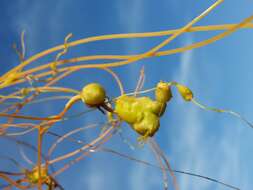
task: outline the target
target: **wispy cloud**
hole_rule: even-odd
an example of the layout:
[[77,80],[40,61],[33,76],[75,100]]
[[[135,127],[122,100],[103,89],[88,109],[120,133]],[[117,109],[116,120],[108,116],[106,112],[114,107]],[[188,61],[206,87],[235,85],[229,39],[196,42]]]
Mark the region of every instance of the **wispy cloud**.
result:
[[[185,169],[189,171],[194,168],[194,171],[206,171],[206,162],[208,159],[207,155],[202,154],[208,146],[207,142],[206,144],[203,129],[204,123],[203,119],[199,117],[201,110],[194,107],[190,107],[184,108],[186,106],[185,102],[181,102],[181,104],[179,100],[177,107],[178,111],[183,113],[179,115],[183,115],[183,119],[179,119],[180,116],[176,116],[178,121],[177,124],[179,129],[177,129],[178,133],[176,137],[172,139],[173,147],[176,147],[176,149],[171,151],[175,153],[173,154],[173,158],[180,169]],[[194,68],[192,64],[194,56],[194,50],[193,50],[182,53],[180,60],[180,70],[176,75],[181,77],[176,77],[180,82],[184,84],[188,84],[190,79],[192,80],[193,75],[194,71],[193,70]],[[190,178],[186,178],[185,176],[179,176],[178,178],[180,185],[181,189],[207,189],[210,185],[207,183],[197,183]],[[193,35],[189,35],[185,40],[183,45],[188,45],[193,43]],[[198,86],[202,84],[194,84]],[[187,109],[187,112],[184,110]]]
[[[144,7],[145,5],[143,0],[133,1],[127,1],[123,3],[121,2],[119,2],[118,7],[118,12],[119,18],[122,22],[120,23],[123,23],[122,26],[123,27],[127,30],[126,31],[136,32],[136,30],[140,29],[143,22],[144,16],[143,12],[145,9]],[[126,13],[127,10],[127,15]]]
[[29,49],[30,52],[32,52],[34,47],[35,48],[37,48],[39,44],[38,43],[39,38],[35,37],[38,36],[41,32],[40,30],[39,32],[40,18],[41,20],[40,14],[42,14],[41,11],[41,4],[39,3],[29,3],[29,5],[27,1],[17,1],[15,5],[14,3],[12,7],[11,5],[9,11],[17,10],[16,14],[15,16],[11,22],[12,30],[18,33],[20,35],[22,30],[26,31],[26,37],[25,41],[27,44],[27,36],[29,36],[29,47],[32,48],[33,49]]
[[[104,178],[105,178],[102,172],[99,172],[99,171],[98,167],[92,167],[92,168],[90,167],[89,171],[89,175],[84,175],[86,174],[81,175],[80,180],[82,181],[82,185],[85,181],[84,187],[85,187],[90,190],[97,190],[104,189],[103,184]],[[85,173],[87,173],[86,171]]]
[[[202,110],[193,106],[188,106],[184,108],[186,105],[185,101],[177,104],[178,112],[182,112],[183,118],[176,116],[176,124],[179,128],[175,131],[176,135],[172,139],[170,134],[168,138],[171,138],[172,147],[176,147],[172,151],[173,159],[179,169],[185,170],[205,175],[209,175],[209,177],[215,177],[220,180],[229,183],[232,185],[239,185],[240,171],[240,160],[239,155],[240,149],[238,140],[231,140],[234,138],[233,134],[236,134],[234,130],[220,128],[220,132],[213,132],[214,129],[209,129],[210,125],[207,121],[213,116],[210,111],[210,117],[201,117]],[[176,74],[179,78],[175,76],[178,80],[185,84],[189,84],[189,81],[194,81],[194,86],[199,89],[204,83],[198,79],[197,72],[193,64],[194,60],[194,50],[185,52],[181,56],[180,65],[180,71]],[[212,189],[213,187],[211,182],[204,182],[200,179],[196,181],[195,178],[187,177],[179,175],[178,178],[182,190],[187,189]],[[236,123],[233,119],[228,121],[218,121],[216,125],[227,126],[232,126],[236,128]],[[193,43],[193,37],[191,34],[186,40],[183,45],[187,45]],[[208,136],[210,131],[213,134],[217,133],[217,138],[213,139]],[[211,156],[209,152],[213,153]],[[237,130],[239,130],[239,126]]]
[[[145,14],[144,16],[145,5],[144,0],[140,0],[136,1],[130,0],[132,1],[124,1],[123,4],[120,0],[117,7],[120,23],[124,23],[121,26],[126,33],[128,32],[132,32],[132,33],[136,32],[140,32],[146,22],[144,22]],[[127,54],[135,54],[141,50],[143,50],[143,45],[139,40],[131,39],[132,40],[128,40],[125,44],[125,49]],[[126,71],[129,75],[130,76],[136,75],[136,70],[138,73],[137,69],[136,64],[130,64]],[[137,79],[129,80],[129,76],[128,78],[128,83],[125,85],[133,86],[137,84]]]
[[[183,53],[182,54],[180,58],[180,81],[181,81],[185,83],[189,78],[190,68],[191,70],[192,65],[192,61],[194,50],[189,50],[191,51],[187,51]],[[193,43],[193,37],[192,35],[187,38],[186,39],[184,43],[184,45],[189,45]]]
[[[183,112],[183,119],[178,120],[177,124],[179,129],[177,129],[178,133],[175,139],[173,137],[172,141],[173,147],[176,147],[176,149],[171,151],[174,152],[173,157],[176,163],[180,169],[191,171],[192,167],[196,171],[201,171],[205,166],[205,161],[207,158],[200,153],[203,152],[199,149],[205,149],[205,143],[203,138],[203,134],[202,127],[204,122],[202,120],[199,116],[199,110],[193,107],[187,107],[187,112],[185,112],[184,106],[186,106],[185,102],[180,102],[182,103],[178,103],[177,108],[179,112]],[[192,63],[194,55],[194,50],[183,52],[180,58],[180,70],[176,75],[181,77],[175,77],[179,81],[184,84],[188,84],[189,81],[192,76],[190,73],[194,72],[193,69]],[[191,178],[187,178],[184,176],[178,176],[179,183],[181,189],[207,189],[208,185],[204,184],[200,185],[202,183],[194,183]],[[193,43],[193,36],[189,35],[185,40],[183,45],[188,45]]]
[[[157,175],[157,173],[153,172],[148,172],[151,170],[148,170],[147,166],[145,166],[141,164],[135,164],[134,166],[130,168],[129,173],[129,178],[128,180],[130,185],[130,189],[133,190],[150,190],[154,189],[154,187],[162,186],[163,185],[162,180],[162,173],[161,175]],[[138,151],[137,156],[139,159],[144,160],[154,160],[151,158],[155,156],[153,155],[152,155],[151,151],[148,151],[149,148],[147,143],[146,147],[135,151]]]

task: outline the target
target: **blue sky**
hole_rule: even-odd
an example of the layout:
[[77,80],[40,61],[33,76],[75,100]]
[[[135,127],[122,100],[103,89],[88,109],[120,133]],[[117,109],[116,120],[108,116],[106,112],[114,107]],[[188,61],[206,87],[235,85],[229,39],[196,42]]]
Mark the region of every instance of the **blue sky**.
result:
[[[2,65],[0,69],[1,74],[18,64],[18,59],[11,47],[14,42],[19,44],[19,37],[22,30],[26,30],[26,37],[27,57],[51,47],[62,43],[66,34],[73,33],[71,40],[75,40],[86,37],[117,33],[144,32],[165,30],[178,28],[183,26],[211,5],[215,1],[177,0],[161,0],[157,1],[139,0],[123,0],[97,1],[80,0],[72,1],[68,0],[42,1],[15,0],[9,1],[2,0],[0,8],[0,54]],[[229,115],[204,111],[189,103],[183,102],[177,92],[173,90],[174,97],[161,120],[161,127],[155,138],[170,161],[173,168],[204,175],[221,180],[244,190],[250,190],[253,185],[252,178],[252,172],[253,146],[251,142],[253,134],[253,130],[248,127],[241,121]],[[251,86],[253,79],[251,62],[252,58],[253,30],[244,29],[208,46],[179,54],[143,60],[133,64],[113,69],[122,80],[126,90],[131,91],[135,88],[141,67],[145,66],[146,79],[144,88],[152,87],[159,81],[178,81],[190,87],[199,101],[210,106],[234,110],[240,113],[253,122],[251,107],[253,92]],[[57,177],[64,188],[77,190],[81,189],[96,190],[104,189],[119,190],[141,190],[162,189],[162,176],[160,171],[108,153],[99,152],[92,155]],[[116,40],[109,42],[98,42],[85,45],[72,49],[65,57],[80,55],[103,54],[130,54],[143,52],[159,43],[163,38],[157,39],[138,39]],[[236,23],[253,13],[252,0],[246,0],[242,1],[230,0],[225,2],[196,25]],[[65,80],[61,85],[68,85],[80,89],[87,83],[96,81],[104,84],[110,96],[116,96],[120,93],[115,90],[116,85],[107,74],[96,70],[84,70]],[[133,150],[116,135],[106,146],[135,157],[155,163],[155,158],[148,146]],[[214,189],[225,190],[225,187],[197,178],[176,174],[181,190]],[[70,127],[78,127],[104,120],[100,113],[94,113],[57,125],[59,133],[68,132]],[[162,49],[169,49],[193,43],[210,37],[218,32],[184,34]],[[50,113],[56,113],[61,107],[60,103],[47,102],[46,104],[33,106],[28,111],[43,115]],[[123,134],[132,144],[136,143],[136,134],[125,124],[122,128]],[[68,143],[62,144],[55,156],[63,153],[74,147]],[[91,139],[95,132],[82,132],[79,137],[83,139]],[[85,109],[82,104],[73,107],[73,112],[77,113]],[[41,62],[54,59],[55,55],[42,60]],[[34,138],[29,139],[24,137],[27,141],[34,142]],[[45,147],[49,146],[50,142],[45,142]],[[2,89],[1,94],[7,93]],[[54,167],[60,167],[62,163]]]

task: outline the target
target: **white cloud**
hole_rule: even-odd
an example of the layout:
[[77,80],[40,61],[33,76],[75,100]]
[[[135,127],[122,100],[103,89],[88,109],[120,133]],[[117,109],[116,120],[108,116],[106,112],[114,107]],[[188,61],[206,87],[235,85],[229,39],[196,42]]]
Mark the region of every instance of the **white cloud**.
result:
[[[131,167],[129,171],[128,180],[130,185],[130,189],[133,190],[149,190],[154,189],[153,187],[161,186],[162,188],[162,174],[160,175],[156,175],[156,173],[150,172],[149,171],[150,168],[141,164],[137,164],[137,163],[132,167]],[[153,157],[155,156],[151,154],[151,151],[148,151],[148,144],[146,144],[144,148],[136,150],[138,153],[136,157],[141,160],[152,160],[152,156]]]
[[[193,54],[194,50],[189,50],[191,51],[187,51],[183,53],[182,54],[180,58],[180,81],[183,81],[181,82],[186,83],[189,78],[189,74],[191,71],[190,72],[192,59],[193,58]],[[193,37],[192,35],[188,37],[185,42],[184,45],[188,45],[193,43]]]
[[[17,3],[10,7],[9,11],[17,10],[16,14],[12,21],[11,20],[11,24],[13,31],[15,31],[20,35],[22,30],[26,31],[25,38],[25,43],[27,43],[27,36],[29,36],[30,48],[34,48],[38,47],[37,39],[35,36],[39,35],[39,34],[38,27],[40,23],[39,21],[40,17],[39,15],[41,12],[41,7],[40,3],[33,3],[29,4],[29,9],[27,6],[27,1],[17,1]],[[32,49],[29,49],[30,52],[32,52]]]
[[[178,119],[177,125],[180,127],[177,131],[178,135],[172,139],[172,147],[176,147],[172,152],[173,158],[180,169],[186,170],[190,172],[199,171],[206,171],[206,169],[209,165],[207,163],[208,158],[204,150],[207,149],[208,145],[205,141],[204,124],[205,123],[202,118],[199,117],[201,110],[195,107],[190,107],[184,108],[187,103],[179,101],[177,106],[178,112],[182,112],[183,118],[179,120],[180,116],[176,116]],[[176,77],[180,82],[187,85],[194,75],[191,73],[194,73],[194,68],[192,64],[194,55],[194,50],[186,51],[187,52],[182,53],[180,61],[180,71],[176,75],[181,77]],[[178,179],[180,186],[181,190],[188,189],[207,189],[211,183],[196,183],[193,178],[188,177],[180,175],[178,175]],[[183,46],[188,45],[193,43],[193,35],[189,35],[185,40]],[[169,139],[172,137],[169,135]],[[200,84],[195,84],[196,85],[202,85]],[[194,171],[191,170],[194,169]]]
[[[204,118],[199,115],[204,111],[194,106],[185,108],[186,103],[179,101],[177,105],[178,112],[182,112],[183,118],[179,116],[175,116],[177,121],[176,126],[177,124],[179,128],[174,132],[178,134],[172,137],[171,138],[171,133],[168,137],[171,141],[173,149],[171,154],[172,154],[178,169],[180,169],[201,174],[208,174],[209,177],[214,177],[220,180],[231,184],[232,185],[238,185],[240,182],[240,178],[246,182],[247,176],[244,176],[240,171],[240,149],[238,139],[232,140],[234,138],[233,134],[238,134],[241,126],[236,126],[241,124],[235,122],[236,118],[230,118],[230,120],[221,121],[217,121],[217,125],[220,125],[220,129],[219,136],[215,137],[215,140],[210,138],[209,134],[213,129],[207,128],[207,126],[212,117],[217,116],[210,113],[210,117],[206,117]],[[197,73],[193,66],[194,56],[194,50],[185,52],[181,55],[180,70],[177,74],[179,78],[175,76],[178,80],[185,84],[189,83],[189,81],[194,81],[194,85],[197,89],[204,85],[202,81],[198,80]],[[178,178],[181,190],[188,189],[212,189],[213,182],[205,182],[200,179],[197,182],[195,178],[179,175]],[[193,37],[191,34],[183,45],[187,45],[193,43]],[[227,129],[230,125],[234,128],[238,128],[238,133],[230,129],[232,128]],[[224,118],[228,115],[224,114]],[[209,152],[213,153],[211,156]]]
[[[121,26],[126,33],[130,32],[131,33],[140,32],[143,27],[145,15],[144,16],[145,5],[144,0],[139,0],[135,1],[124,1],[123,4],[120,0],[117,7],[120,23],[124,23]],[[143,46],[140,40],[132,39],[131,40],[127,40],[125,43],[126,53],[129,54],[135,54],[141,50],[143,51]],[[137,70],[136,64],[130,64],[127,69],[124,70],[130,74],[127,76],[133,76],[134,72],[135,74]],[[138,79],[129,80],[129,77],[126,85],[128,85],[132,87],[136,85],[138,80]]]
[[[105,177],[102,172],[99,172],[99,169],[97,167],[93,167],[88,171],[89,175],[86,175],[85,174],[81,175],[80,180],[81,178],[85,178],[86,179],[82,180],[86,182],[86,185],[83,187],[87,187],[87,189],[92,190],[99,190],[104,189],[103,180]],[[87,174],[87,172],[85,172],[86,174]]]

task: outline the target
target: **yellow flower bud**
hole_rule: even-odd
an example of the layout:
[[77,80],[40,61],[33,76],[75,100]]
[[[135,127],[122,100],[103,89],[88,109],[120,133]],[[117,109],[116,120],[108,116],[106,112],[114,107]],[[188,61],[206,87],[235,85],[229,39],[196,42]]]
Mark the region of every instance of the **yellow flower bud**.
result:
[[26,88],[22,88],[20,91],[21,96],[25,97],[26,96],[29,94],[30,90],[31,89]]
[[[31,171],[27,171],[26,175],[29,180],[29,182],[34,184],[38,183],[39,178],[39,174],[38,167],[36,167]],[[46,180],[48,177],[47,169],[45,167],[41,167],[41,177],[42,181]]]
[[136,97],[124,95],[117,98],[117,99],[115,103],[115,112],[122,120],[126,122],[139,134],[143,136],[148,137],[153,136],[159,128],[160,124],[159,123],[159,119],[161,115],[164,111],[166,106],[166,103],[162,103],[157,101],[154,101],[148,97]]
[[139,114],[142,110],[142,106],[136,97],[123,95],[118,98],[117,99],[115,103],[115,111],[121,119],[125,121],[130,124],[132,124],[136,122],[140,116],[138,116],[138,112]]
[[152,137],[157,131],[158,130],[160,125],[159,118],[158,116],[150,112],[143,112],[143,115],[142,120],[134,124],[132,127],[137,133],[143,136],[150,137]]
[[161,81],[161,82],[158,83],[156,87],[155,96],[157,101],[160,102],[165,103],[169,101],[172,97],[171,89],[169,85],[166,83]]
[[180,84],[176,84],[176,86],[179,92],[185,101],[191,101],[193,98],[193,94],[191,90],[187,87]]
[[96,83],[90,83],[83,88],[81,93],[80,96],[83,102],[89,106],[92,107],[98,106],[104,103],[105,97],[106,99],[106,94],[104,89],[100,84]]
[[154,101],[154,106],[155,110],[154,108],[153,113],[160,117],[163,115],[166,109],[167,105],[167,103],[163,103],[158,101]]

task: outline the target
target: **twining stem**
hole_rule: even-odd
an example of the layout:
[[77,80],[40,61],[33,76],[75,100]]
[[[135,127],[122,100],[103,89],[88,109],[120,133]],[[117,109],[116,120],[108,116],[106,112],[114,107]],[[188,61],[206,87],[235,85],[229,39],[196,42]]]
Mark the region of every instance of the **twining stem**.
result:
[[[144,160],[141,160],[137,158],[130,156],[127,154],[120,152],[114,150],[106,147],[102,147],[101,144],[104,144],[101,142],[100,144],[92,147],[92,150],[94,151],[89,151],[83,152],[81,156],[71,161],[63,167],[54,173],[52,176],[54,176],[54,177],[58,175],[64,171],[72,165],[89,155],[90,155],[90,153],[104,152],[111,153],[117,156],[142,164],[146,166],[162,169],[161,167],[151,163]],[[187,175],[188,175],[199,178],[219,184],[235,190],[240,190],[239,188],[226,183],[213,178],[198,174],[190,172],[180,170],[176,169],[172,169],[173,172],[176,173]],[[70,142],[75,142],[76,144],[80,144],[82,145],[87,144],[84,141],[67,136],[66,137],[67,134],[63,135],[65,136],[64,138]],[[48,132],[48,134],[52,135],[60,139],[57,140],[57,141],[63,138],[63,136],[53,132]],[[166,169],[165,167],[166,171],[168,171],[167,167]]]
[[[70,88],[60,87],[54,87],[42,86],[38,86],[40,87],[36,87],[36,90],[42,93],[49,92],[59,92],[68,93],[77,94],[80,92],[78,91]],[[0,104],[2,104],[5,100],[10,99],[23,99],[24,97],[22,93],[24,92],[22,91],[26,91],[27,93],[35,91],[35,89],[33,88],[24,88],[22,89],[14,92],[14,93],[7,95],[0,95]]]
[[79,149],[76,150],[62,156],[60,156],[55,159],[48,161],[48,165],[50,165],[60,161],[66,159],[75,155],[83,151],[88,148],[93,146],[97,143],[102,140],[108,135],[112,132],[115,127],[113,126],[112,126],[108,129],[98,137],[90,143],[85,145]]
[[38,152],[37,164],[38,172],[38,190],[42,190],[42,185],[41,170],[41,158],[42,146],[42,142],[43,134],[44,132],[42,127],[40,125],[38,128],[38,148],[37,146]]
[[[228,28],[228,30],[222,33],[203,41],[199,42],[179,48],[163,51],[159,51],[151,55],[147,55],[145,58],[153,56],[163,56],[178,53],[197,48],[202,47],[209,44],[221,39],[229,35],[239,29],[249,24],[249,22],[253,20],[253,16],[250,16],[242,21],[241,23],[232,25]],[[86,56],[74,58],[67,60],[62,60],[57,64],[62,64],[68,62],[79,62],[87,60],[106,59],[125,59],[129,60],[138,55],[98,55],[94,56]],[[107,63],[94,64],[78,65],[74,66],[70,66],[58,69],[58,72],[63,72],[70,69],[76,69],[99,68],[108,68],[121,66],[127,64],[126,61],[121,61],[117,62]],[[30,70],[25,71],[22,73],[18,74],[19,79],[20,78],[24,75],[30,74],[34,72],[37,72],[44,69],[49,67],[51,63],[48,63],[48,64],[37,67]],[[38,78],[44,77],[53,73],[52,71],[48,71],[46,72],[41,73],[34,75]],[[9,85],[9,86],[24,82],[24,79],[20,79]]]
[[[95,145],[93,145],[89,144],[89,150],[82,153],[82,155],[81,155],[73,160],[72,160],[68,163],[66,164],[61,168],[52,174],[52,176],[56,176],[63,172],[67,169],[72,165],[80,161],[85,158],[85,157],[90,155],[91,153],[96,152],[97,149],[101,146],[107,141],[111,138],[114,133],[111,133],[108,135],[100,141]],[[85,144],[85,143],[81,141],[80,145],[81,144]],[[116,127],[115,125],[114,127]]]
[[18,188],[23,190],[28,189],[27,186],[20,185],[20,184],[10,178],[6,175],[2,173],[0,173],[0,178],[4,179],[6,181],[10,184],[12,185],[10,186],[14,186]]
[[159,159],[163,160],[164,163],[172,178],[173,185],[175,189],[175,190],[179,190],[180,189],[175,175],[174,172],[171,167],[169,162],[167,158],[162,151],[159,146],[153,138],[149,138],[148,141],[148,142],[150,145],[150,146],[155,153],[158,158],[159,156]]
[[62,136],[58,139],[57,140],[50,148],[47,154],[47,157],[50,158],[50,157],[57,146],[57,145],[65,139],[72,135],[81,131],[84,130],[98,126],[95,124],[91,124],[93,125],[87,125],[89,126],[79,128],[72,130],[66,134]]
[[[171,36],[158,45],[152,48],[146,52],[142,54],[135,56],[125,61],[121,61],[124,62],[121,64],[128,64],[142,59],[153,54],[163,47],[169,43],[177,37],[185,32],[190,28],[196,23],[204,17],[209,13],[217,6],[225,0],[218,0],[201,14],[194,19],[183,27],[177,31]],[[2,88],[6,86],[7,85],[8,87],[8,83],[12,83],[13,78],[12,80],[10,77],[8,79],[8,75],[10,74],[14,75],[18,74],[18,71],[28,64],[30,59],[30,62],[38,56],[40,55],[40,53],[23,62],[12,70],[11,70],[4,75],[8,80],[4,81],[7,82],[2,84]],[[66,48],[66,44],[64,44],[63,48]],[[0,78],[0,82],[2,79],[3,78]],[[52,64],[56,64],[55,62]],[[68,46],[69,48],[69,43]],[[48,50],[44,51],[45,52]]]
[[[104,40],[120,39],[133,38],[139,38],[156,37],[165,36],[173,34],[179,30],[181,29],[176,29],[174,30],[169,30],[156,32],[138,33],[118,34],[114,34],[97,36],[85,38],[71,42],[67,43],[69,47],[73,47],[78,45],[87,43],[92,42]],[[18,66],[8,72],[1,77],[0,76],[0,81],[3,81],[5,77],[7,77],[9,74],[14,72],[25,67],[25,66],[38,59],[54,52],[57,51],[64,49],[64,44],[62,44],[41,52],[31,57]],[[213,31],[224,30],[228,30],[236,24],[224,24],[222,25],[213,25],[201,26],[191,27],[184,32],[194,32]],[[248,23],[241,28],[253,28],[253,23]]]
[[[97,41],[102,40],[106,40],[124,38],[137,38],[158,37],[170,35],[171,35],[175,33],[181,29],[177,29],[175,30],[171,30],[158,32],[144,33],[140,33],[120,34],[106,35],[104,36],[92,37],[84,39],[78,40],[81,43],[77,43],[71,42],[67,45],[71,46],[69,47],[85,43]],[[227,24],[223,25],[219,25],[199,26],[189,28],[186,32],[192,32],[209,31],[230,30],[239,24]],[[84,56],[79,59],[81,61],[97,60],[102,59],[128,59],[137,55],[94,55],[90,56]],[[76,58],[72,58],[74,59],[64,60],[60,60],[56,63],[58,64],[62,64],[66,62],[70,63],[73,62],[77,62]],[[246,24],[240,27],[241,28],[253,28],[253,23],[246,23]],[[61,45],[54,47],[58,50],[50,51],[48,54],[53,52],[59,50],[63,49],[62,45]],[[39,67],[42,69],[47,69],[51,63],[49,63],[49,65],[43,65]],[[162,51],[161,53],[156,53],[156,55],[154,56],[164,55],[166,51]],[[36,70],[30,69],[31,73],[38,71]],[[37,59],[40,58],[39,56]]]

